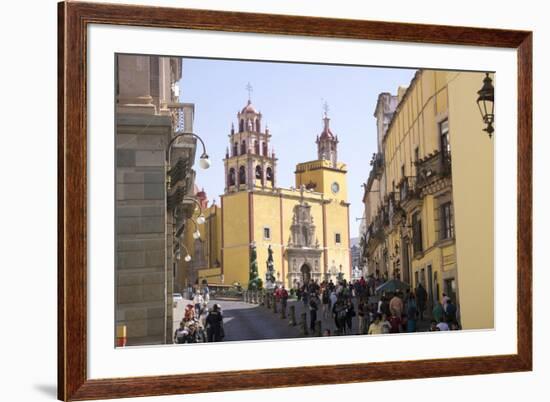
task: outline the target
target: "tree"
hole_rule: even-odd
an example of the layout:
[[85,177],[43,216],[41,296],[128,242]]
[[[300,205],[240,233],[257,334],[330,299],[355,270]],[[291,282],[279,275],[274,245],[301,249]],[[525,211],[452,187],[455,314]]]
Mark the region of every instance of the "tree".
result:
[[258,274],[257,257],[256,248],[255,244],[250,244],[250,264],[249,277],[248,290],[258,290],[262,289],[263,284],[261,279],[259,278]]

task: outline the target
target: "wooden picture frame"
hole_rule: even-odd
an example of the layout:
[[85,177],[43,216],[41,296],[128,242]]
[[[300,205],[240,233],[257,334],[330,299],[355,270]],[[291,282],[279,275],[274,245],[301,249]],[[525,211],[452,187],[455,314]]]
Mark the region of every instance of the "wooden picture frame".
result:
[[[58,4],[58,397],[61,401],[146,396],[295,386],[464,375],[528,371],[532,369],[532,32],[476,28],[260,14],[103,4],[64,2]],[[258,33],[458,45],[482,46],[518,49],[518,149],[517,282],[518,312],[517,353],[508,355],[303,367],[160,376],[104,379],[87,379],[87,110],[87,28],[88,24],[100,24]],[[337,381],[333,375],[335,368],[338,372]]]

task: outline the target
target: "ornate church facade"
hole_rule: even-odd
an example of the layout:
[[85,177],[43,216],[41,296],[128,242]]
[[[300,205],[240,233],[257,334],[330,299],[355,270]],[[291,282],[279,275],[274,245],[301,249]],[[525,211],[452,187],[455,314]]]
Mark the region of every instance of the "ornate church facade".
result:
[[[268,250],[271,246],[276,281],[288,287],[294,287],[311,280],[335,279],[339,276],[349,279],[351,275],[351,261],[349,233],[349,205],[347,198],[346,165],[337,161],[338,137],[331,131],[329,119],[325,112],[322,132],[316,137],[317,159],[297,164],[295,171],[295,186],[284,188],[277,185],[277,158],[271,146],[272,133],[262,123],[262,115],[249,101],[237,114],[237,125],[232,125],[229,137],[229,143],[224,160],[225,187],[220,206],[215,205],[205,210],[207,221],[213,209],[217,215],[216,235],[205,233],[204,239],[217,238],[217,250],[206,244],[207,253],[217,258],[206,258],[204,266],[195,269],[187,278],[195,280],[208,279],[209,283],[238,284],[246,286],[249,279],[250,254],[252,245],[256,247],[259,276],[264,282],[267,269]],[[216,261],[216,265],[209,264],[209,260]]]

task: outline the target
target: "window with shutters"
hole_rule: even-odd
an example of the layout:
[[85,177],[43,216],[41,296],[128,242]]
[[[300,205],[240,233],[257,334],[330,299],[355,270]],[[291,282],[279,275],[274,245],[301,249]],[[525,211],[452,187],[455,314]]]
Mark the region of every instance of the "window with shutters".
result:
[[451,202],[446,202],[440,206],[440,211],[439,215],[440,221],[440,239],[449,239],[454,238],[454,224],[453,219],[452,206]]

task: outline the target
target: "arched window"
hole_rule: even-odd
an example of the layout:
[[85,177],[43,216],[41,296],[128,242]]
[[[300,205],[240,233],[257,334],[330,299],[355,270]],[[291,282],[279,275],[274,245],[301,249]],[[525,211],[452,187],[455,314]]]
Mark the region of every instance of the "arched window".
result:
[[263,179],[262,171],[262,167],[259,165],[257,165],[255,171],[255,175],[256,179]]
[[255,154],[259,154],[260,152],[259,144],[258,140],[255,140],[254,143],[254,150]]
[[264,156],[267,156],[268,152],[268,149],[267,142],[263,142],[263,146],[262,149],[263,147],[263,152],[262,152]]
[[235,142],[233,148],[233,156],[237,156],[238,154],[238,144],[239,143]]
[[271,182],[273,182],[273,172],[271,167],[267,167],[266,172],[266,179]]
[[260,130],[260,121],[258,118],[256,121],[256,132],[258,132],[259,134]]
[[229,172],[228,179],[228,185],[230,186],[234,186],[235,184],[235,169],[233,168],[231,168]]
[[245,168],[244,166],[240,166],[239,171],[239,185],[244,184],[246,184],[246,175]]
[[239,132],[243,132],[244,130],[244,119],[240,119],[239,126]]
[[247,153],[246,150],[246,142],[244,139],[241,144],[241,155],[243,155]]

